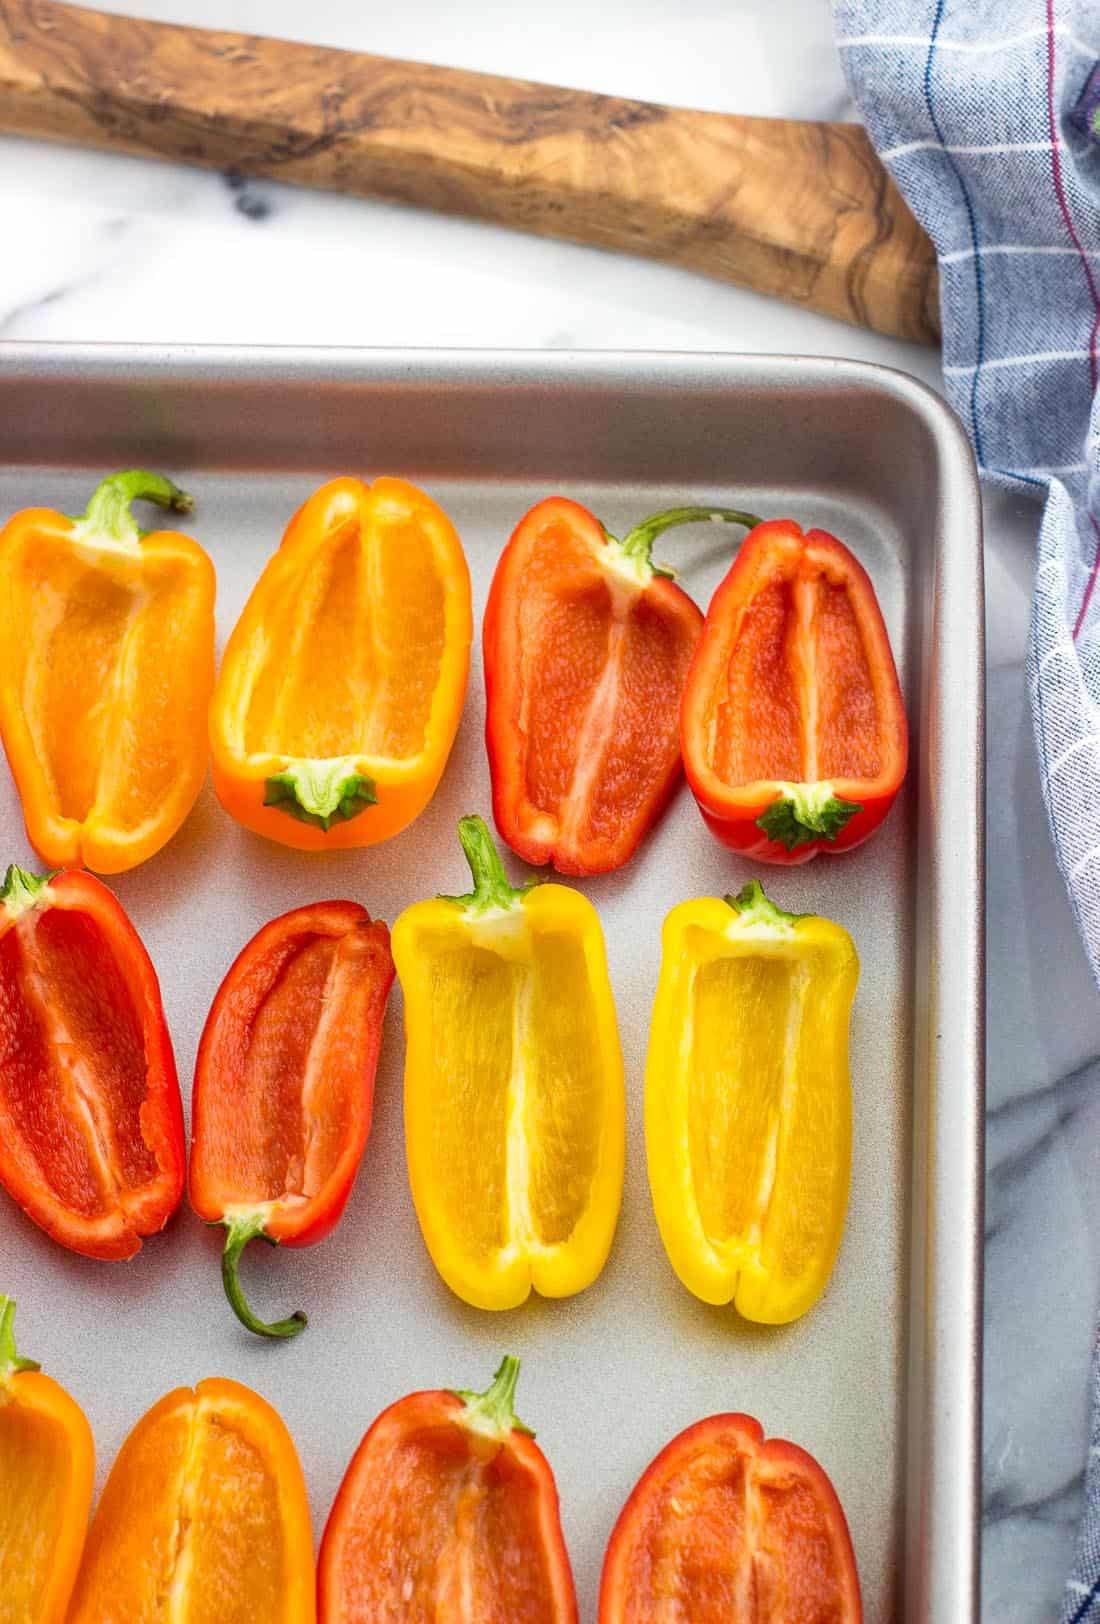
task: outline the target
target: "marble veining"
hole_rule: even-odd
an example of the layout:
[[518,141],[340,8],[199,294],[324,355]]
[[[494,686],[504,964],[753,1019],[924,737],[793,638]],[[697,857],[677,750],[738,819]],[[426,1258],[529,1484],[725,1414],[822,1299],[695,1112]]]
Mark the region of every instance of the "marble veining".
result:
[[[259,343],[458,344],[767,350],[853,355],[902,368],[938,386],[938,356],[664,267],[384,205],[310,194],[272,183],[5,140],[0,141],[0,185],[8,250],[0,263],[0,337],[24,339]],[[1100,1194],[1095,1147],[1100,1141],[1100,1008],[1052,856],[1037,775],[1022,672],[1036,509],[1000,496],[986,502],[989,657],[989,1074],[983,1617],[993,1624],[1031,1624],[1054,1617],[1073,1548],[1087,1438],[1087,1382],[1100,1282]],[[291,0],[131,0],[120,8],[150,17],[269,32],[720,110],[821,118],[852,116],[821,0],[782,0],[768,9],[746,0],[695,0],[672,15],[664,0],[613,0],[597,9],[567,0],[543,15],[498,0],[463,9],[428,0],[408,8],[314,0],[306,20]]]

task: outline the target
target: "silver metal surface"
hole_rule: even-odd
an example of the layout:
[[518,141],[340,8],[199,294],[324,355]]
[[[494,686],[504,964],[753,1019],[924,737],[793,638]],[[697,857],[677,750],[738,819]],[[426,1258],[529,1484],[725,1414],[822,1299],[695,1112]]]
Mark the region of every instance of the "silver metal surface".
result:
[[[141,464],[173,474],[198,500],[191,528],[218,565],[221,641],[296,506],[327,472],[399,473],[421,482],[453,516],[469,556],[479,617],[498,552],[532,501],[557,491],[588,503],[614,532],[673,501],[721,502],[828,528],[847,540],[871,572],[895,646],[913,730],[913,766],[905,793],[881,834],[854,855],[761,874],[779,904],[840,919],[853,933],[864,965],[853,1024],[854,1164],[848,1227],[833,1280],[819,1307],[790,1328],[760,1328],[697,1302],[681,1287],[662,1253],[648,1198],[642,1137],[642,1070],[663,916],[683,897],[735,891],[753,871],[710,838],[686,790],[625,872],[581,883],[603,918],[628,1072],[628,1181],[617,1240],[603,1277],[583,1296],[494,1316],[465,1308],[438,1280],[421,1243],[406,1183],[401,1127],[401,1003],[395,990],[379,1070],[374,1131],[348,1211],[336,1234],[313,1251],[249,1253],[243,1277],[261,1313],[307,1308],[311,1328],[290,1346],[259,1343],[237,1327],[220,1293],[217,1238],[185,1210],[127,1266],[70,1257],[0,1197],[0,1288],[18,1297],[21,1344],[81,1400],[94,1426],[101,1479],[126,1431],[166,1388],[214,1373],[248,1381],[278,1406],[294,1433],[310,1485],[316,1537],[360,1433],[383,1406],[415,1387],[484,1385],[504,1350],[523,1356],[519,1406],[555,1467],[584,1620],[593,1620],[602,1550],[623,1499],[652,1455],[681,1427],[716,1410],[742,1409],[814,1452],[833,1478],[851,1520],[869,1624],[958,1624],[977,1617],[982,1218],[982,586],[979,503],[969,450],[940,400],[908,377],[851,361],[723,356],[85,349],[0,345],[0,517],[33,503],[79,512],[99,473]],[[186,1100],[200,1025],[230,959],[263,921],[305,900],[350,895],[390,922],[407,903],[466,883],[454,826],[460,813],[490,808],[479,647],[454,757],[430,809],[397,840],[365,852],[315,858],[268,845],[235,827],[207,789],[183,831],[160,856],[114,883],[158,964]],[[668,534],[658,548],[702,605],[727,567],[738,537],[718,527]],[[31,860],[10,778],[0,772],[0,858]]]

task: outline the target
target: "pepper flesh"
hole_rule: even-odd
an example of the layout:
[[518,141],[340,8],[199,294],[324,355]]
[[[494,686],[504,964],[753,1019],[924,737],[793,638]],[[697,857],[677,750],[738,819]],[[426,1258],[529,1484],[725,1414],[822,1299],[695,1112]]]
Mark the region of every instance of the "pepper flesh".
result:
[[94,1446],[91,1430],[82,1410],[57,1382],[40,1373],[34,1361],[17,1356],[13,1329],[15,1303],[0,1295],[0,1624],[63,1624],[85,1540],[94,1480]]
[[67,1624],[103,1624],[107,1619],[159,1624],[314,1624],[316,1616],[313,1550],[305,1483],[293,1442],[279,1415],[260,1396],[234,1381],[209,1379],[170,1392],[144,1416],[125,1440],[111,1470],[93,1520]]
[[753,530],[712,600],[684,691],[680,728],[686,775],[708,826],[724,844],[757,860],[789,864],[853,848],[875,831],[889,812],[904,779],[908,754],[907,724],[890,643],[870,578],[844,544],[822,530],[803,531],[784,519],[765,523]]
[[518,1422],[511,1406],[520,1362],[506,1357],[486,1394],[420,1391],[385,1409],[367,1432],[349,1466],[328,1519],[319,1555],[319,1617],[322,1624],[373,1624],[377,1620],[415,1619],[418,1624],[446,1624],[458,1618],[484,1624],[577,1624],[577,1606],[552,1471],[531,1433]]
[[861,1624],[862,1608],[856,1563],[844,1513],[830,1480],[815,1459],[793,1443],[765,1438],[758,1422],[743,1414],[724,1414],[701,1421],[678,1435],[653,1461],[632,1492],[616,1524],[606,1553],[600,1591],[599,1624],[844,1624]]
[[375,1075],[386,1003],[394,975],[387,927],[352,902],[327,902],[295,909],[264,926],[237,958],[221,985],[207,1020],[198,1051],[193,1097],[190,1199],[199,1217],[227,1228],[223,1275],[230,1302],[246,1327],[266,1336],[292,1336],[307,1323],[302,1313],[272,1325],[259,1321],[246,1304],[235,1273],[241,1250],[255,1235],[291,1247],[312,1245],[331,1232],[346,1205],[370,1130]]
[[293,517],[279,549],[267,564],[227,644],[211,708],[210,735],[214,787],[223,805],[246,828],[302,851],[368,846],[400,832],[424,809],[440,780],[458,727],[466,690],[472,629],[469,573],[458,536],[444,513],[427,495],[402,480],[383,478],[370,485],[346,477],[325,484]]
[[645,1097],[647,1157],[655,1215],[669,1259],[684,1285],[706,1303],[734,1303],[742,1317],[765,1323],[787,1323],[809,1310],[826,1286],[841,1240],[847,1203],[851,1156],[851,1095],[848,1065],[848,1023],[860,965],[846,930],[826,919],[786,914],[769,903],[755,881],[735,899],[702,898],[675,907],[664,925],[662,964],[651,1027]]
[[563,498],[550,498],[536,505],[517,526],[498,563],[486,608],[483,638],[487,703],[486,736],[492,777],[494,820],[505,841],[529,864],[551,864],[563,874],[590,875],[617,869],[631,857],[681,780],[679,708],[684,682],[702,627],[703,615],[687,594],[650,561],[654,539],[670,526],[714,519],[753,526],[753,517],[723,509],[681,508],[652,516],[619,543],[586,508]]
[[465,1301],[488,1310],[516,1307],[533,1289],[545,1296],[570,1296],[591,1284],[603,1267],[614,1235],[622,1191],[626,1131],[623,1068],[602,932],[594,908],[579,892],[553,883],[519,891],[510,886],[482,819],[464,818],[459,831],[476,883],[470,896],[423,902],[404,911],[393,928],[393,953],[405,999],[406,1050],[405,1091],[406,1154],[413,1197],[426,1245],[444,1281]]
[[41,508],[15,514],[0,534],[0,734],[19,791],[29,840],[43,861],[54,867],[87,866],[107,875],[129,869],[156,853],[180,827],[194,803],[207,772],[206,716],[214,678],[214,569],[205,552],[189,537],[164,531],[142,536],[130,514],[130,502],[147,499],[181,514],[192,511],[192,499],[169,481],[137,469],[103,481],[80,520]]
[[155,970],[136,931],[110,890],[89,874],[72,870],[45,879],[11,867],[0,891],[0,1182],[33,1221],[68,1249],[102,1259],[128,1258],[139,1250],[142,1238],[162,1229],[180,1201],[184,1176],[183,1117],[174,1059]]

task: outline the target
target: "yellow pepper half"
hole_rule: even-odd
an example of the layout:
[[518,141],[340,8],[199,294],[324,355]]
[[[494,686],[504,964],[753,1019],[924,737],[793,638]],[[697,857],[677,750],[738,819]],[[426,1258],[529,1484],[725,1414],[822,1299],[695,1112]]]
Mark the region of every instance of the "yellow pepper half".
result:
[[828,919],[787,914],[770,903],[755,880],[735,898],[690,900],[673,909],[664,926],[662,967],[652,1020],[646,1075],[646,1138],[650,1184],[658,1224],[670,1261],[683,1283],[704,1302],[734,1305],[750,1321],[785,1324],[806,1312],[823,1292],[839,1249],[847,1205],[851,1156],[851,1097],[848,1054],[849,1017],[859,974],[859,960],[848,932]]
[[470,895],[416,903],[399,916],[390,941],[405,1000],[406,1049],[405,1098],[406,1153],[412,1192],[425,1243],[441,1277],[456,1294],[475,1307],[504,1310],[520,1305],[532,1290],[553,1298],[578,1293],[598,1277],[611,1247],[621,1200],[626,1145],[623,1067],[601,926],[591,902],[573,888],[552,884],[512,888],[483,820],[462,818],[458,832],[475,881]]

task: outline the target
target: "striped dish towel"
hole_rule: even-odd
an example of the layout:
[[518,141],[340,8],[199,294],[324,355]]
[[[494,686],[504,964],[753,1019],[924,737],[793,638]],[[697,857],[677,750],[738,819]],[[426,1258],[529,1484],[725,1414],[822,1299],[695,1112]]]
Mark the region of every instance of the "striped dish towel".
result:
[[[1028,660],[1028,681],[1044,791],[1058,860],[1094,973],[1100,974],[1100,478],[1100,0],[835,0],[836,29],[844,67],[873,141],[937,250],[940,265],[945,385],[950,402],[968,431],[983,478],[1008,489],[1031,492],[1042,504]],[[1062,1624],[1100,1624],[1100,1349],[1093,1368],[1093,1418],[1084,1510],[1074,1572],[1065,1592]]]

